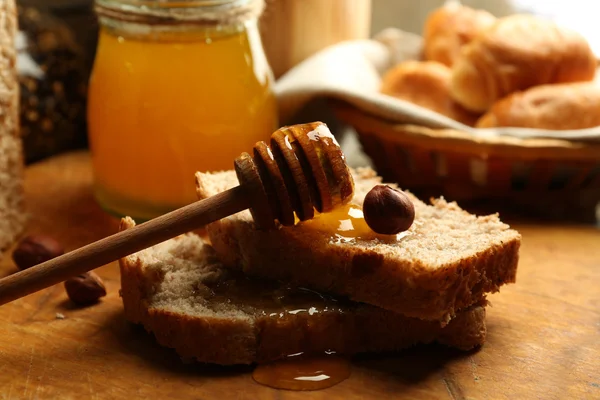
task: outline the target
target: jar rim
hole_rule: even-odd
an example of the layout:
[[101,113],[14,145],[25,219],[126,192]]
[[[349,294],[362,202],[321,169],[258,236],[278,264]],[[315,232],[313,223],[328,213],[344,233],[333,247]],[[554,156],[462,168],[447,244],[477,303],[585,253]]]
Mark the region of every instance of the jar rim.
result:
[[95,10],[98,16],[106,18],[132,22],[137,22],[153,24],[202,23],[216,23],[238,21],[259,17],[264,7],[264,0],[95,0]]
[[231,5],[231,3],[238,3],[239,6],[249,2],[251,0],[95,0],[96,5],[105,6],[138,7],[142,9],[146,8],[153,9],[185,8],[189,9],[205,7],[216,7],[226,5]]

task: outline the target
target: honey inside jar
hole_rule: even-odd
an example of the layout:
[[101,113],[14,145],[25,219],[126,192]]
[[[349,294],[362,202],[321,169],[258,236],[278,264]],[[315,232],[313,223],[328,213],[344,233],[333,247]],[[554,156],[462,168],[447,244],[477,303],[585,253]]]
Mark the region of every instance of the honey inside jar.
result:
[[148,219],[196,200],[194,178],[195,171],[213,171],[231,169],[235,158],[261,140],[267,140],[278,125],[275,99],[272,89],[272,75],[264,54],[255,20],[239,24],[160,29],[139,24],[103,22],[101,27],[95,63],[90,81],[88,111],[89,135],[95,181],[95,194],[100,204],[106,209],[119,215],[128,215],[141,219]]

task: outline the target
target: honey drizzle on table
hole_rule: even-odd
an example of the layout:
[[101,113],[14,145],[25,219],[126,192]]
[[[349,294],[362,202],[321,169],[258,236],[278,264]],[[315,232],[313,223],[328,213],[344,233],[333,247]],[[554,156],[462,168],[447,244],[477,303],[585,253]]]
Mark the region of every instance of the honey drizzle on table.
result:
[[273,388],[278,389],[300,391],[306,391],[319,390],[331,387],[340,383],[347,379],[351,373],[351,366],[349,361],[345,358],[338,356],[333,352],[325,352],[324,354],[308,356],[302,353],[294,354],[290,355],[279,361],[258,365],[253,372],[253,379],[258,383]]
[[[238,307],[247,308],[245,311],[262,310],[263,315],[272,318],[287,318],[288,314],[307,313],[311,315],[324,312],[332,312],[343,313],[347,303],[342,299],[338,299],[304,288],[300,288],[254,280],[238,275],[236,279],[229,279],[210,286],[211,294],[210,301],[235,303]],[[290,355],[278,361],[257,365],[252,375],[255,382],[276,389],[299,391],[311,391],[325,389],[336,385],[347,379],[351,373],[351,365],[349,360],[331,352],[315,355],[308,355],[301,353]],[[381,235],[373,232],[364,219],[362,207],[356,204],[347,204],[327,213],[317,214],[315,218],[301,223],[302,229],[315,230],[329,235],[332,240],[340,242],[347,242],[355,240],[378,240],[389,243],[399,241],[415,232],[408,231],[395,235]],[[298,226],[290,228],[298,229]]]

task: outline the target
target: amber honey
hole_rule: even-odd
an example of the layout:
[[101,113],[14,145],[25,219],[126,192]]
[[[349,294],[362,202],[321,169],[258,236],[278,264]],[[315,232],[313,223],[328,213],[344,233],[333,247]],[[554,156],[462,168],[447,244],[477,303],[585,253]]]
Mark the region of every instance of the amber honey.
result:
[[364,218],[362,206],[354,203],[350,203],[339,207],[330,212],[317,214],[313,219],[302,222],[300,225],[305,229],[315,230],[321,232],[327,236],[332,240],[339,242],[346,242],[356,240],[377,240],[388,243],[397,241],[414,234],[413,230],[406,231],[395,235],[385,235],[374,232],[369,226]]
[[253,372],[253,378],[257,383],[274,388],[279,389],[301,391],[308,391],[324,389],[335,385],[347,379],[351,373],[351,367],[350,363],[347,359],[331,354],[316,355],[308,356],[300,353],[291,355],[285,359],[271,363],[258,365]]
[[326,213],[317,214],[314,219],[306,221],[301,224],[305,229],[310,229],[322,232],[334,238],[347,239],[358,239],[369,240],[384,236],[376,233],[369,227],[364,218],[364,214],[360,205],[352,204],[347,204],[337,208],[330,212]]
[[195,27],[190,30],[173,29],[164,31],[121,29],[104,25],[100,32],[96,58],[90,82],[88,112],[89,134],[95,180],[95,193],[101,205],[114,213],[148,219],[196,200],[194,178],[195,171],[213,171],[233,168],[233,160],[260,140],[267,140],[278,125],[275,99],[272,89],[272,75],[265,58],[255,24],[246,23],[234,26]]
[[307,228],[316,230],[346,238],[372,238],[375,234],[367,224],[364,218],[362,207],[354,204],[346,204],[326,213],[317,214],[314,219],[303,222],[301,225]]

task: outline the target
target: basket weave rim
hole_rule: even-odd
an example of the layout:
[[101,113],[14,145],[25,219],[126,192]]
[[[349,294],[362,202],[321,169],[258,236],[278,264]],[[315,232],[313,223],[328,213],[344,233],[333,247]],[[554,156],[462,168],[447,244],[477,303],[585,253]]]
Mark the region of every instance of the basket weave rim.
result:
[[[467,132],[454,129],[442,128],[437,128],[393,122],[366,112],[348,103],[333,102],[332,106],[337,116],[342,120],[356,127],[359,135],[363,134],[360,130],[367,129],[379,136],[392,141],[400,141],[400,139],[409,139],[415,142],[434,142],[438,145],[446,147],[452,147],[460,151],[462,146],[479,147],[483,150],[490,150],[503,148],[504,152],[511,149],[520,152],[526,151],[545,150],[563,153],[576,153],[587,159],[600,159],[600,144],[588,142],[572,141],[565,139],[535,138],[521,138],[504,136],[482,137],[475,137]],[[575,154],[571,154],[570,159]]]

